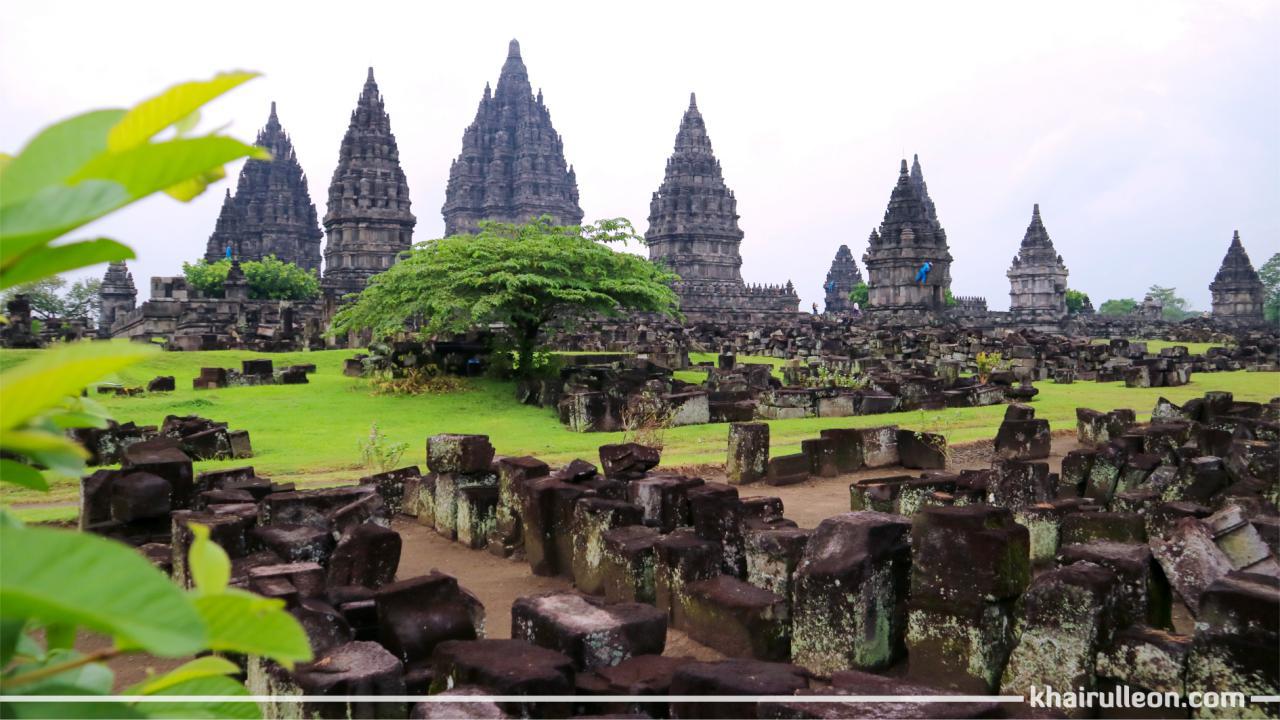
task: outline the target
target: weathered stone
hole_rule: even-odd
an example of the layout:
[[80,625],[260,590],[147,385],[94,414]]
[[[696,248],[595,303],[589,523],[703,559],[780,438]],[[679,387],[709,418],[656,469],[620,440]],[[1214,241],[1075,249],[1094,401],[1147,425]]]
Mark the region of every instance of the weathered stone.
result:
[[899,464],[899,455],[897,445],[897,434],[898,428],[894,426],[884,426],[857,430],[861,442],[863,463],[865,467],[872,468],[890,466]]
[[376,495],[376,488],[366,485],[271,493],[263,498],[259,514],[259,521],[262,525],[280,523],[313,526],[329,530],[332,512],[371,495]]
[[1161,566],[1171,585],[1194,615],[1199,615],[1201,594],[1213,583],[1233,570],[1230,560],[1215,544],[1211,533],[1203,523],[1191,517],[1184,517],[1172,522],[1161,537],[1152,537],[1150,544],[1153,554]]
[[807,458],[809,467],[809,474],[816,477],[835,477],[839,472],[835,458],[835,445],[834,441],[824,438],[815,439],[806,439],[801,441],[802,453]]
[[1067,545],[1097,541],[1108,541],[1122,543],[1145,543],[1147,539],[1144,518],[1137,513],[1125,512],[1103,512],[1087,510],[1081,512],[1073,513],[1064,518],[1061,529],[1061,545]]
[[389,512],[393,515],[401,514],[404,510],[407,502],[416,502],[416,497],[409,498],[407,488],[421,477],[417,465],[402,468],[374,474],[360,479],[361,484],[374,486],[386,505]]
[[[564,507],[571,510],[576,501],[588,492],[580,486],[565,482],[553,476],[527,482],[525,491],[522,519],[524,526],[524,545],[526,556],[535,575],[552,576],[560,574],[568,575],[572,573],[570,536],[567,522],[563,525],[558,525],[558,518],[562,516]],[[566,542],[558,543],[557,533],[562,533]],[[569,549],[563,553],[559,552],[562,543]]]
[[995,464],[994,473],[987,488],[988,499],[992,505],[1013,509],[1050,501],[1055,497],[1055,483],[1050,475],[1047,463],[1027,460],[1003,459]]
[[629,483],[626,489],[628,500],[642,508],[644,522],[655,526],[666,532],[691,524],[688,496],[688,490],[703,484],[703,479],[676,475],[652,475]]
[[[670,695],[733,695],[756,696],[790,695],[808,687],[807,674],[803,669],[791,664],[738,659],[713,662],[700,662],[686,664],[677,669],[671,683]],[[672,718],[756,718],[756,701],[746,698],[743,702],[701,703],[672,702],[670,709]]]
[[857,512],[838,515],[823,521],[810,537],[795,575],[792,657],[795,662],[821,675],[852,668],[873,669],[886,667],[902,656],[906,597],[910,580],[911,553],[909,544],[910,522],[901,516],[870,512]]
[[995,441],[995,450],[998,457],[1009,459],[1026,460],[1043,459],[1049,456],[1051,437],[1048,420],[1006,420],[1000,426]]
[[172,488],[166,479],[147,472],[129,472],[113,482],[110,487],[110,515],[113,520],[123,523],[167,517],[171,509]]
[[1108,507],[1118,487],[1121,474],[1128,458],[1128,453],[1116,443],[1111,443],[1097,449],[1084,490],[1084,496],[1090,498],[1104,507]]
[[798,690],[794,700],[776,701],[762,701],[758,708],[758,718],[837,720],[892,718],[986,718],[999,716],[1002,707],[994,702],[969,701],[941,702],[906,701],[866,702],[862,700],[846,703],[818,702],[805,702],[804,697],[812,695],[846,695],[887,697],[902,696],[935,696],[949,694],[933,687],[859,671],[841,671],[832,674],[830,688]]
[[168,481],[171,491],[170,502],[173,509],[190,508],[195,494],[193,468],[191,458],[179,449],[173,441],[162,439],[139,442],[128,446],[122,453],[122,470],[156,475]]
[[375,589],[392,581],[399,565],[401,550],[401,539],[399,533],[376,524],[366,523],[358,526],[339,540],[330,558],[328,569],[328,582],[332,586],[359,585]]
[[650,698],[647,703],[638,696],[634,702],[614,703],[598,703],[585,696],[578,702],[579,712],[595,712],[604,717],[616,716],[620,713],[649,717],[663,717],[667,715],[668,705],[661,697],[669,695],[673,676],[680,667],[696,661],[687,657],[670,657],[655,655],[640,655],[629,658],[614,666],[597,667],[588,672],[578,674],[575,679],[578,696],[605,695],[617,696],[621,695],[642,696]]
[[836,466],[840,473],[851,473],[860,470],[864,465],[862,437],[858,430],[838,428],[820,430],[820,436],[834,442]]
[[636,655],[660,654],[665,646],[667,614],[652,605],[634,602],[610,604],[602,600],[571,593],[550,593],[518,598],[512,607],[512,637],[563,653],[571,659],[578,670],[612,666]]
[[683,610],[689,583],[713,577],[721,573],[722,550],[719,544],[697,537],[692,530],[677,530],[665,536],[655,544],[655,604],[667,613],[672,627],[680,628],[684,626]]
[[1101,649],[1097,657],[1096,674],[1102,686],[1108,681],[1129,686],[1136,690],[1185,695],[1187,658],[1191,647],[1191,638],[1142,625],[1136,625],[1118,630],[1109,646]]
[[[563,654],[519,640],[491,640],[447,641],[436,646],[432,660],[434,675],[431,688],[432,693],[463,685],[472,685],[486,689],[496,695],[567,695],[573,690],[573,663]],[[535,704],[503,703],[503,711],[523,717],[545,717],[568,716],[567,709],[544,703]]]
[[923,469],[944,469],[947,459],[947,443],[944,435],[899,429],[897,433],[897,445],[901,465],[906,468]]
[[785,597],[755,586],[731,576],[721,575],[708,579],[691,582],[686,585],[681,613],[683,629],[694,639],[731,657],[750,657],[762,660],[784,660],[790,656],[790,618]]
[[735,487],[718,483],[706,483],[689,490],[687,494],[689,502],[692,525],[696,534],[699,538],[717,543],[720,547],[722,572],[741,578],[745,576],[746,569],[743,533],[743,521],[745,510]]
[[574,585],[582,592],[594,595],[604,594],[604,563],[605,547],[604,534],[613,528],[641,524],[642,514],[640,507],[624,501],[599,498],[582,498],[575,503],[572,524],[567,530],[572,534],[572,556],[570,560]]
[[[282,688],[274,684],[266,694],[283,696],[276,704],[280,711],[267,708],[266,716],[282,716],[285,709],[305,717],[340,718],[371,718],[401,715],[405,712],[403,703],[364,702],[297,704],[287,699],[290,694],[334,696],[404,695],[405,691],[403,664],[376,642],[355,641],[334,647],[311,663],[299,666],[292,674],[293,681]],[[297,689],[293,692],[288,691],[289,684]]]
[[603,549],[600,566],[604,596],[608,602],[638,602],[655,603],[655,571],[656,559],[655,546],[661,537],[656,529],[638,525],[630,525],[605,531],[601,536]]
[[[437,694],[433,701],[418,702],[410,708],[409,719],[414,720],[455,720],[460,717],[470,720],[506,720],[511,717],[496,703],[483,697],[493,695],[489,690],[477,687],[464,686],[442,691]],[[482,696],[475,700],[467,700],[473,696]],[[441,701],[445,697],[451,698],[447,701]]]
[[812,531],[793,527],[781,527],[748,531],[745,546],[747,571],[746,580],[752,584],[775,593],[787,600],[789,607],[792,602],[794,573],[799,564]]
[[[1259,695],[1274,695],[1280,684],[1280,578],[1236,571],[1217,579],[1207,587],[1200,599],[1200,610],[1187,668],[1187,687],[1206,692],[1237,692],[1249,697]],[[1210,709],[1204,708],[1198,711],[1200,717],[1210,717]]]
[[487,435],[471,435],[441,434],[427,438],[427,466],[432,473],[481,473],[488,472],[493,462],[494,450]]
[[471,549],[480,549],[486,547],[496,524],[496,510],[499,499],[499,488],[489,485],[474,485],[458,488],[456,492],[456,538],[459,543]]
[[811,469],[810,456],[804,453],[788,454],[769,458],[766,483],[772,486],[781,486],[801,483],[808,479]]
[[331,534],[325,530],[311,526],[277,523],[253,528],[250,535],[262,546],[274,552],[285,562],[309,562],[326,565],[335,544]]
[[1104,567],[1113,572],[1119,580],[1116,626],[1123,627],[1133,624],[1143,624],[1156,628],[1171,628],[1171,591],[1167,580],[1146,544],[1094,541],[1089,543],[1064,545],[1058,559],[1061,566],[1084,561]]
[[523,532],[522,509],[525,486],[531,480],[549,475],[550,469],[546,463],[531,456],[504,457],[497,460],[499,498],[495,514],[495,528],[489,539],[489,551],[505,558],[523,546]]
[[478,599],[459,585],[454,577],[435,571],[426,575],[383,585],[375,591],[379,641],[407,665],[424,662],[430,659],[436,646],[445,641],[483,639],[485,632],[485,609]]
[[646,446],[636,443],[624,443],[600,446],[599,451],[601,466],[606,477],[621,480],[633,480],[644,476],[646,472],[660,463],[660,449]]

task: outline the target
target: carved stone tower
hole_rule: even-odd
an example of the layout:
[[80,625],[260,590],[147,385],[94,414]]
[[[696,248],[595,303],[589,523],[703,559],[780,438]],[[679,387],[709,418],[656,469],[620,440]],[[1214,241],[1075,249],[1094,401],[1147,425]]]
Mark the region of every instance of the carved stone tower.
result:
[[1209,287],[1212,295],[1212,312],[1213,318],[1251,324],[1261,324],[1264,320],[1264,309],[1265,289],[1240,240],[1239,232],[1235,231],[1232,241],[1219,270]]
[[[939,222],[934,204],[929,195],[917,156],[909,172],[906,160],[902,161],[898,181],[893,190],[880,229],[872,231],[864,260],[867,270],[869,290],[868,310],[880,313],[918,313],[939,312],[945,309],[945,292],[949,289],[951,257],[945,231]],[[921,268],[928,261],[932,266],[923,283],[916,279]]]
[[416,218],[410,213],[410,197],[405,175],[400,165],[396,141],[390,127],[390,119],[374,78],[373,69],[369,68],[368,76],[340,148],[339,159],[329,189],[328,206],[324,221],[327,238],[323,287],[328,296],[335,298],[362,291],[370,277],[390,267],[399,253],[410,248]]
[[853,302],[848,298],[854,287],[863,282],[863,277],[848,246],[841,244],[828,272],[823,286],[825,293],[825,311],[831,313],[848,312],[852,310]]
[[724,181],[719,161],[715,157],[695,96],[691,94],[690,103],[682,119],[675,141],[674,151],[667,161],[664,180],[651,199],[648,230],[645,234],[651,261],[665,264],[682,278],[674,287],[681,300],[681,310],[690,321],[755,317],[779,314],[795,314],[799,301],[792,286],[746,286],[742,280],[740,246],[744,235],[738,224],[736,198]]
[[1056,252],[1041,218],[1038,203],[1033,208],[1032,218],[1021,243],[1020,250],[1006,274],[1010,281],[1010,306],[1011,318],[1016,322],[1034,326],[1055,326],[1067,315],[1066,296],[1068,271],[1060,256]]
[[446,236],[474,232],[482,220],[522,223],[545,214],[566,225],[580,225],[583,217],[574,170],[565,161],[562,138],[555,131],[540,90],[534,96],[517,40],[512,40],[495,91],[486,86],[473,123],[464,131],[461,153],[451,166],[443,211]]
[[309,194],[307,180],[297,159],[292,143],[279,122],[274,101],[267,123],[259,133],[255,144],[272,152],[272,160],[248,160],[242,168],[234,197],[229,188],[213,233],[208,240],[205,259],[214,262],[224,258],[229,247],[234,257],[241,260],[257,260],[269,255],[317,273],[320,269],[322,235],[317,218],[317,212]]
[[137,291],[131,274],[125,262],[110,262],[99,288],[100,314],[99,323],[99,337],[110,337],[110,329],[116,321],[135,309],[137,304]]

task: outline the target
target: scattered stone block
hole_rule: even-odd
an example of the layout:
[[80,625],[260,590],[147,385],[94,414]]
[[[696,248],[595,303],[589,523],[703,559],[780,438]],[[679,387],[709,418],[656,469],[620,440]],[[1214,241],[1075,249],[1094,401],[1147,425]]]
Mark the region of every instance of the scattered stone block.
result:
[[[403,664],[377,642],[355,641],[334,647],[308,664],[298,666],[292,674],[292,680],[263,683],[265,693],[283,698],[264,710],[267,717],[283,717],[295,713],[301,717],[316,717],[371,718],[405,715],[404,703],[363,702],[299,704],[286,698],[291,695],[348,696],[405,695],[404,672]],[[253,680],[254,669],[251,664],[249,685],[257,689]]]
[[578,500],[574,507],[574,513],[571,528],[573,553],[570,561],[574,584],[580,591],[597,596],[604,593],[604,561],[605,549],[604,534],[608,531],[622,526],[641,525],[642,513],[639,507],[625,501],[586,497]]
[[861,442],[863,463],[865,467],[872,468],[899,465],[899,456],[897,444],[897,426],[883,426],[856,430]]
[[864,466],[862,439],[860,432],[855,429],[836,428],[838,429],[827,429],[820,431],[820,437],[830,440],[834,443],[834,451],[837,470],[842,474],[856,472]]
[[[1200,598],[1196,629],[1187,666],[1187,687],[1205,692],[1239,692],[1246,696],[1275,695],[1280,683],[1280,578],[1236,571],[1212,581]],[[1208,716],[1210,708],[1201,708],[1202,716]]]
[[1217,547],[1209,530],[1202,522],[1191,517],[1182,517],[1172,522],[1162,536],[1151,538],[1150,546],[1155,557],[1161,566],[1172,587],[1194,615],[1199,616],[1201,595],[1210,585],[1233,570],[1229,558]]
[[754,585],[782,596],[790,608],[793,598],[793,581],[795,571],[799,564],[812,531],[798,528],[783,527],[757,530],[746,533],[746,551],[747,581]]
[[689,490],[687,494],[690,506],[692,525],[696,534],[699,538],[717,543],[721,550],[721,571],[739,578],[745,576],[745,552],[742,528],[745,510],[735,487],[719,483],[706,483]]
[[485,609],[476,597],[461,587],[453,576],[434,571],[427,575],[382,585],[375,591],[374,598],[376,606],[379,642],[407,665],[425,662],[431,659],[433,651],[440,643],[451,640],[473,640],[485,636]]
[[1102,512],[1089,510],[1070,514],[1064,518],[1061,530],[1061,545],[1067,545],[1097,541],[1108,541],[1120,543],[1146,543],[1147,537],[1144,518],[1137,513],[1125,512]]
[[481,549],[486,547],[496,524],[496,511],[499,500],[499,488],[491,485],[471,485],[458,488],[455,494],[455,510],[456,538],[459,543],[471,549]]
[[727,457],[725,471],[728,483],[733,485],[748,484],[764,480],[767,474],[770,448],[769,424],[765,423],[744,422],[731,424],[729,428]]
[[704,484],[702,479],[675,475],[653,475],[628,483],[626,490],[627,500],[641,508],[644,522],[659,528],[664,532],[669,532],[679,527],[688,527],[691,523],[690,511],[687,493],[690,489]]
[[147,383],[147,392],[174,392],[176,389],[176,381],[174,376],[157,376]]
[[769,459],[766,483],[772,486],[781,486],[801,483],[808,479],[811,467],[809,456],[803,453],[798,453],[773,457]]
[[406,502],[416,502],[416,492],[413,497],[408,497],[407,489],[421,478],[419,468],[415,465],[370,475],[360,479],[360,484],[373,486],[381,497],[391,515],[400,515],[405,509]]
[[1063,458],[1059,475],[1059,483],[1057,493],[1057,497],[1079,497],[1083,494],[1091,472],[1093,463],[1096,456],[1096,450],[1090,448],[1070,451]]
[[551,470],[546,463],[530,456],[500,458],[497,462],[499,496],[495,516],[495,528],[489,539],[489,551],[497,555],[507,557],[523,546],[523,534],[522,508],[526,484],[534,479],[546,477]]
[[616,665],[633,656],[661,653],[664,649],[667,624],[667,614],[652,605],[634,602],[609,604],[602,600],[571,593],[551,593],[517,599],[512,608],[512,637],[562,653],[572,660],[576,669],[583,670]]
[[896,718],[980,718],[999,717],[1003,707],[995,702],[975,701],[937,702],[922,702],[906,700],[885,702],[816,703],[804,701],[806,696],[852,695],[889,697],[900,696],[934,696],[950,694],[935,687],[921,685],[894,678],[857,671],[842,671],[832,674],[830,688],[803,689],[796,692],[795,700],[775,701],[762,701],[758,708],[758,718],[799,718],[829,720]]
[[1047,458],[1050,452],[1051,436],[1048,420],[1013,420],[1005,419],[1000,426],[995,441],[995,450],[998,457],[1017,460],[1035,460]]
[[1167,579],[1155,560],[1150,548],[1145,544],[1094,541],[1082,544],[1064,545],[1058,559],[1060,565],[1066,565],[1078,562],[1091,562],[1112,571],[1119,579],[1116,627],[1124,627],[1134,624],[1142,624],[1156,628],[1171,628],[1171,590]]
[[839,472],[835,458],[835,442],[825,438],[805,439],[801,443],[803,455],[808,459],[808,473],[816,477],[835,477]]
[[668,614],[671,627],[684,628],[684,610],[688,584],[700,580],[708,579],[721,573],[722,550],[719,544],[697,537],[692,530],[677,530],[666,535],[655,544],[655,600],[658,607]]
[[708,579],[691,582],[686,587],[681,615],[683,619],[682,628],[694,639],[728,656],[780,661],[788,658],[790,651],[790,618],[785,597],[727,575],[719,575]]
[[392,581],[399,565],[401,550],[401,539],[399,533],[372,523],[366,523],[357,526],[339,540],[330,558],[328,569],[328,582],[330,586],[358,585],[375,589]]
[[640,525],[631,525],[607,530],[602,533],[603,549],[600,566],[604,596],[608,602],[643,602],[652,604],[656,602],[655,589],[656,544],[662,536],[656,529]]
[[[496,695],[567,695],[573,692],[573,663],[564,654],[519,640],[488,639],[469,641],[447,641],[437,645],[432,658],[433,678],[431,686],[432,694],[463,685],[483,688]],[[503,711],[519,717],[545,717],[568,716],[568,709],[546,704],[502,703]]]
[[275,553],[284,561],[289,563],[308,562],[326,566],[334,546],[334,540],[328,531],[313,526],[277,523],[255,527],[249,532],[254,540],[263,547]]
[[923,469],[944,469],[947,458],[947,445],[945,437],[939,434],[900,429],[897,433],[897,445],[901,465],[906,468]]
[[910,521],[901,516],[870,512],[846,513],[824,520],[811,535],[795,573],[792,661],[824,676],[839,670],[885,668],[901,657],[904,651],[905,605],[911,568]]
[[1101,687],[1111,683],[1130,686],[1134,691],[1145,691],[1185,695],[1186,687],[1185,683],[1187,660],[1191,646],[1191,637],[1141,625],[1133,625],[1117,631],[1109,645],[1101,649],[1097,657],[1096,672]]
[[115,480],[110,486],[110,518],[118,522],[126,523],[167,517],[172,507],[172,489],[169,482],[164,478],[147,472],[130,472]]
[[589,697],[583,697],[578,704],[578,712],[596,712],[598,717],[619,716],[665,717],[668,711],[667,703],[661,697],[669,695],[673,677],[678,669],[695,661],[687,657],[669,657],[657,655],[639,655],[627,659],[614,666],[598,667],[575,676],[576,688],[578,696],[623,695],[640,696],[634,702],[614,703],[593,702]]
[[484,473],[489,471],[494,457],[494,450],[486,435],[473,435],[441,434],[427,438],[427,465],[430,472],[441,474],[452,473]]
[[[738,659],[713,662],[698,662],[685,664],[676,670],[671,683],[670,695],[730,695],[761,696],[792,695],[797,691],[808,687],[807,672],[792,664]],[[725,719],[756,718],[756,702],[752,699],[744,699],[742,703],[726,702],[713,704],[672,702],[670,708],[672,718],[690,718]]]

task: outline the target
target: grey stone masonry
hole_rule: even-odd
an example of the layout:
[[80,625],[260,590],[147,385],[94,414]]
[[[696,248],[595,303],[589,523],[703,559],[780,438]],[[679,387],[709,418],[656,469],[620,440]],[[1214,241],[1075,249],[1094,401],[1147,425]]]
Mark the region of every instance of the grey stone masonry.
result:
[[1264,287],[1247,254],[1236,231],[1222,264],[1210,286],[1212,298],[1212,313],[1215,319],[1229,320],[1251,324],[1262,324],[1263,318]]
[[863,277],[848,246],[841,244],[826,277],[823,288],[825,293],[825,311],[829,313],[847,312],[852,310],[853,302],[848,298],[854,287],[863,282]]
[[561,136],[554,129],[540,89],[534,96],[517,40],[512,40],[495,91],[486,86],[474,120],[464,131],[461,152],[450,168],[443,213],[446,235],[473,233],[482,220],[521,223],[548,214],[559,224],[578,225],[583,219],[574,169],[566,163]]
[[794,314],[798,308],[798,297],[789,281],[785,286],[746,286],[742,279],[740,246],[743,238],[734,192],[725,185],[720,164],[714,154],[702,115],[697,107],[695,95],[691,94],[690,103],[683,117],[677,134],[673,153],[668,159],[663,182],[651,198],[648,230],[645,234],[651,260],[665,265],[681,277],[674,287],[681,300],[681,311],[689,321],[714,320],[736,315],[754,317]]
[[249,159],[242,168],[234,195],[228,190],[214,230],[207,243],[205,259],[212,263],[224,258],[229,247],[234,258],[242,260],[258,260],[270,255],[316,273],[320,272],[322,236],[316,210],[309,193],[307,179],[300,165],[289,137],[281,125],[273,101],[267,124],[259,131],[255,144],[271,153],[271,160]]
[[391,133],[390,120],[374,77],[373,68],[369,68],[367,79],[340,147],[339,159],[329,189],[328,209],[323,221],[327,238],[323,285],[326,295],[336,298],[363,290],[370,277],[386,269],[395,262],[399,253],[410,248],[416,219],[410,211],[410,196],[405,175],[401,168],[395,136]]
[[100,310],[99,326],[104,337],[110,337],[110,329],[117,319],[121,319],[137,307],[137,289],[125,261],[110,262],[99,288]]
[[[952,259],[944,230],[939,222],[934,204],[929,196],[917,155],[909,171],[905,158],[902,162],[897,183],[893,189],[880,229],[872,231],[864,260],[867,270],[869,290],[868,310],[880,313],[939,313],[945,308],[945,292],[950,286],[950,267]],[[916,281],[917,273],[925,262],[931,263],[932,267],[923,283]]]
[[1037,203],[1018,252],[1006,274],[1010,281],[1010,314],[1017,323],[1055,330],[1058,323],[1067,315],[1066,296],[1068,271],[1061,256],[1057,254],[1041,218],[1039,206]]

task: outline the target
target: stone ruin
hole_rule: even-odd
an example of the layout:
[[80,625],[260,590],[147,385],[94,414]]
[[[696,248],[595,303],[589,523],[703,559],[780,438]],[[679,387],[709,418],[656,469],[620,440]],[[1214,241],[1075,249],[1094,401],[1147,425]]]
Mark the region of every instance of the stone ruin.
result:
[[[902,160],[898,181],[893,190],[881,226],[871,232],[864,261],[867,271],[869,297],[867,310],[874,314],[909,319],[940,313],[945,305],[944,299],[951,282],[950,270],[951,258],[945,232],[941,225],[933,202],[929,195],[917,155],[909,171],[906,159]],[[917,281],[917,274],[926,261],[933,266],[923,281]]]
[[1233,323],[1256,325],[1264,322],[1265,289],[1244,248],[1236,231],[1223,262],[1210,286],[1212,298],[1212,314],[1215,319]]
[[825,295],[824,312],[829,313],[839,313],[852,312],[854,303],[850,299],[850,294],[857,285],[863,283],[863,279],[848,245],[841,245],[838,250],[826,277],[823,287]]
[[125,462],[128,449],[135,444],[144,443],[144,447],[174,448],[188,455],[190,460],[219,460],[248,458],[253,456],[251,441],[247,430],[233,430],[228,428],[228,424],[193,415],[187,416],[167,415],[160,426],[140,426],[133,422],[119,423],[110,419],[106,428],[76,428],[68,431],[68,435],[84,447],[89,454],[87,462],[90,466],[109,465]]
[[1015,322],[1040,330],[1055,331],[1067,316],[1066,295],[1068,271],[1061,257],[1057,253],[1041,219],[1039,205],[1035,203],[1031,220],[1021,244],[1019,254],[1015,256],[1007,275],[1011,284],[1010,314]]
[[242,369],[238,371],[229,368],[211,367],[201,367],[200,375],[192,380],[193,389],[201,390],[216,389],[238,386],[309,384],[308,374],[316,372],[315,364],[292,365],[279,370],[275,369],[272,359],[261,358],[242,361]]
[[[436,435],[426,441],[426,475],[413,466],[362,478],[358,485],[306,491],[271,483],[247,467],[192,475],[190,459],[175,447],[138,442],[126,449],[122,470],[97,472],[83,480],[82,515],[86,526],[132,543],[186,586],[190,522],[204,523],[233,559],[232,584],[283,601],[307,631],[317,658],[290,671],[258,657],[245,659],[251,692],[276,696],[267,712],[336,717],[564,716],[607,713],[684,717],[988,716],[1019,711],[992,702],[845,704],[807,702],[810,695],[1024,694],[1030,684],[1089,690],[1123,685],[1184,695],[1193,690],[1274,694],[1280,683],[1280,567],[1275,563],[1280,536],[1280,397],[1267,404],[1237,402],[1226,392],[1178,405],[1160,400],[1149,424],[1137,424],[1132,410],[1078,411],[1077,448],[1050,473],[1051,429],[1029,405],[1011,404],[992,446],[990,468],[953,472],[943,436],[894,426],[825,430],[795,454],[771,456],[767,423],[732,423],[723,483],[661,469],[659,450],[630,442],[599,447],[599,466],[579,459],[556,469],[535,457],[499,457],[485,435]],[[402,516],[468,548],[527,563],[534,575],[569,579],[576,590],[521,596],[511,607],[511,640],[485,639],[494,613],[448,574],[397,577],[402,540],[392,525]],[[850,473],[849,510],[802,529],[786,517],[781,498],[743,494],[749,484],[823,483]],[[405,705],[359,701],[298,706],[295,695],[398,695],[447,693],[449,702]],[[717,662],[663,656],[669,627],[726,656]],[[662,700],[665,695],[769,695],[794,699],[709,705]],[[477,698],[476,695],[573,695],[560,704]],[[635,695],[631,702],[593,701],[599,695]]]

